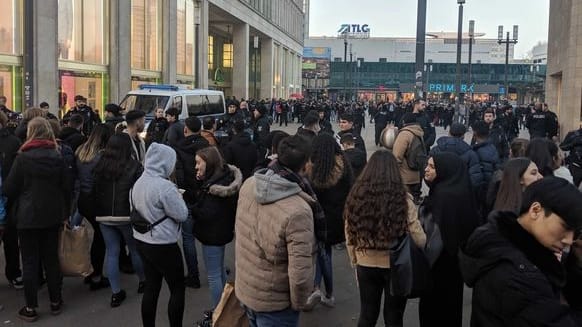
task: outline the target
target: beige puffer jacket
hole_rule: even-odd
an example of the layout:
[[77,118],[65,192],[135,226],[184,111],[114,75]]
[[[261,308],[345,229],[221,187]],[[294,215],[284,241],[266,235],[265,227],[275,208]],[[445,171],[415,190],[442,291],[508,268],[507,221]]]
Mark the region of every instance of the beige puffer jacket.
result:
[[420,183],[420,173],[409,168],[406,158],[406,155],[415,136],[423,138],[424,133],[421,126],[417,124],[409,125],[404,127],[399,131],[394,144],[393,153],[398,162],[403,183],[407,185],[416,184]]

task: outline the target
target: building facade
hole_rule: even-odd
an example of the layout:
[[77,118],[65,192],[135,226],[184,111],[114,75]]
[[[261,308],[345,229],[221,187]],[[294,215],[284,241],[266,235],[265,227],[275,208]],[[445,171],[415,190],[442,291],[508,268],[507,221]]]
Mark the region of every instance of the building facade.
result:
[[218,89],[238,98],[259,98],[286,97],[301,90],[301,61],[304,33],[304,0],[128,0],[2,0],[0,10],[4,16],[0,23],[0,94],[8,97],[8,106],[17,110],[38,105],[41,101],[47,101],[53,111],[65,111],[73,105],[73,97],[78,94],[85,96],[92,107],[100,109],[108,102],[120,102],[127,92],[145,83],[185,84],[198,88]]
[[565,0],[561,1],[550,1],[550,9],[548,47],[548,62],[546,96],[549,108],[558,114],[560,125],[560,131],[563,138],[567,131],[579,128],[582,123],[582,25],[578,23],[582,18],[582,0]]

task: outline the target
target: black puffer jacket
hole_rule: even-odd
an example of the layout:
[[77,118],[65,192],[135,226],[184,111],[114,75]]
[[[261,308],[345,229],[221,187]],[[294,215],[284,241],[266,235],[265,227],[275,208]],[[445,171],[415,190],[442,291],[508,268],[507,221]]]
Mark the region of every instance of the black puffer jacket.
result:
[[194,225],[193,229],[194,235],[203,245],[222,246],[232,241],[234,237],[234,227],[238,195],[242,182],[242,175],[239,169],[231,165],[228,165],[221,176],[206,181],[201,188],[198,194],[196,203],[192,209],[192,214],[194,221]]
[[200,186],[200,182],[196,180],[195,157],[198,150],[209,146],[208,142],[205,138],[198,134],[187,136],[174,147],[177,155],[176,162],[176,178],[178,187],[185,190],[183,197],[188,205],[192,205],[195,201],[196,194]]
[[69,216],[70,197],[71,193],[69,175],[61,155],[56,149],[40,146],[23,148],[15,160],[9,175],[3,184],[4,192],[9,198],[13,198],[16,202],[15,215],[17,229],[23,229],[46,228],[61,224]]
[[98,220],[106,222],[125,221],[126,223],[130,214],[130,207],[129,194],[131,189],[143,171],[141,164],[134,160],[130,160],[125,167],[125,171],[122,176],[116,179],[109,179],[104,176],[100,176],[96,171],[94,177],[93,191],[95,207],[95,214]]
[[355,179],[360,175],[364,168],[367,163],[366,153],[360,149],[356,148],[351,149],[344,150],[344,153],[350,164],[353,172],[354,178]]
[[87,140],[85,136],[78,130],[74,128],[70,127],[64,127],[61,131],[58,137],[61,140],[71,147],[72,151],[76,152],[77,148],[81,145]]
[[344,156],[336,156],[336,163],[329,178],[326,183],[320,184],[309,179],[317,196],[317,200],[322,207],[324,212],[327,230],[326,244],[330,245],[334,245],[345,241],[345,237],[343,215],[343,211],[346,199],[350,191],[353,181],[353,174],[349,163]]
[[499,169],[501,165],[499,156],[496,147],[488,141],[473,145],[473,149],[477,154],[481,165],[483,176],[483,182],[480,186],[488,186],[495,172]]
[[[551,251],[542,246],[536,239],[519,225],[516,214],[508,212],[492,214],[489,223],[477,229],[468,240],[466,245],[459,255],[461,272],[467,285],[473,288],[471,326],[475,327],[568,326],[582,326],[582,294],[580,290],[582,286],[582,269],[575,264],[574,256],[564,259],[565,264],[561,264]],[[561,300],[562,293],[570,306],[563,304]]]
[[240,134],[234,135],[231,141],[224,147],[223,152],[224,158],[226,162],[239,168],[243,176],[243,180],[245,180],[253,174],[253,170],[256,165],[258,157],[258,150],[256,145],[251,140],[250,136],[244,132]]
[[483,184],[484,180],[480,161],[478,156],[469,145],[460,138],[449,136],[445,137],[442,137],[437,140],[437,146],[432,148],[430,152],[431,157],[440,152],[451,152],[457,154],[466,163],[468,170],[471,183],[475,188]]

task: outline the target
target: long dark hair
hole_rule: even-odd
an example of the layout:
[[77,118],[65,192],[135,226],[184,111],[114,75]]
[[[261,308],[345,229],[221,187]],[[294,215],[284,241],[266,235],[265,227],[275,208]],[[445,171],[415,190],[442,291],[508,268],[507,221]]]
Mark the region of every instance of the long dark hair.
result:
[[325,134],[320,134],[313,139],[312,148],[310,159],[312,163],[312,169],[309,177],[311,182],[315,186],[328,184],[336,166],[336,156],[343,156],[341,148],[332,135],[324,133]]
[[94,126],[94,127],[87,141],[77,149],[76,154],[77,158],[82,162],[91,162],[96,156],[99,152],[105,148],[109,140],[113,133],[112,129],[108,125],[104,124],[98,124]]
[[509,211],[518,212],[521,206],[523,190],[523,187],[520,182],[527,169],[532,162],[529,158],[515,158],[508,161],[505,166],[494,206],[494,210],[503,211]]
[[536,164],[541,175],[545,176],[544,177],[553,175],[554,159],[550,153],[550,149],[552,141],[544,138],[533,138],[530,142],[526,150],[526,156],[530,159]]
[[386,150],[379,150],[373,154],[359,177],[354,184],[347,198],[343,213],[346,224],[346,235],[348,243],[359,250],[370,249],[385,250],[389,249],[391,241],[405,233],[408,225],[408,210],[407,191],[401,177],[397,160],[392,153]]
[[221,175],[225,170],[225,162],[222,156],[216,147],[210,146],[197,151],[195,154],[204,160],[206,164],[206,169],[204,179],[207,180],[213,179]]
[[99,178],[104,178],[110,180],[118,179],[124,174],[127,166],[132,159],[131,157],[132,149],[132,141],[129,135],[125,133],[120,133],[112,135],[103,151],[102,155],[94,170],[94,175]]

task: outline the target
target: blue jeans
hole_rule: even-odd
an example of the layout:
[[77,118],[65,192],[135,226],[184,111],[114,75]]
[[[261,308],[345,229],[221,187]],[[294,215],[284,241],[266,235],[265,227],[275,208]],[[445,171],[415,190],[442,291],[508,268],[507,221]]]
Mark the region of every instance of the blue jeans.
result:
[[249,308],[244,306],[245,311],[250,323],[250,327],[295,327],[299,325],[299,312],[294,310],[290,308],[280,311],[272,312],[256,312]]
[[333,281],[332,258],[332,250],[330,245],[325,245],[325,247],[318,249],[316,265],[316,269],[314,285],[316,288],[320,288],[321,282],[323,277],[325,287],[325,296],[330,297],[333,293]]
[[99,223],[106,247],[106,271],[109,279],[112,292],[117,293],[121,291],[120,282],[119,263],[120,245],[121,237],[123,237],[128,247],[132,261],[133,267],[139,277],[139,281],[144,281],[145,279],[144,271],[141,259],[136,249],[136,244],[132,234],[132,230],[130,224],[118,225],[107,225]]
[[210,290],[213,309],[218,305],[226,282],[226,273],[224,263],[225,246],[216,246],[202,245],[203,255],[208,277],[209,288]]
[[193,235],[193,220],[190,212],[187,220],[182,223],[182,239],[184,255],[186,263],[189,276],[199,276],[198,262],[197,258],[196,245],[195,239]]

